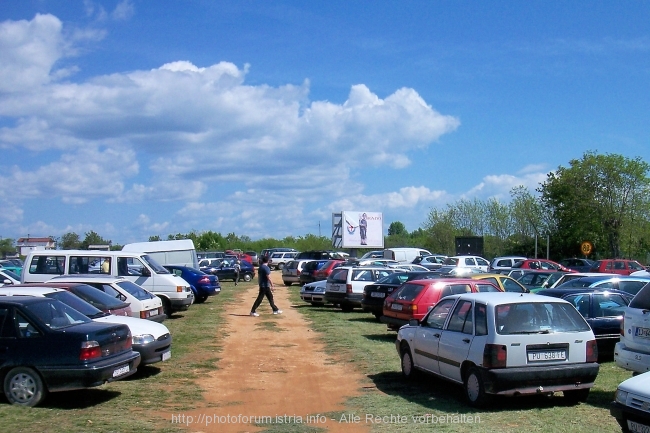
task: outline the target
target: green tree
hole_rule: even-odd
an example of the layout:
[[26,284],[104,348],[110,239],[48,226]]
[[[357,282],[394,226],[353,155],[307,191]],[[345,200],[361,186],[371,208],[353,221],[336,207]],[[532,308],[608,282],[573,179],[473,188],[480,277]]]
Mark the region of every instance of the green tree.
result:
[[[570,160],[570,167],[560,167],[554,172],[549,173],[546,180],[539,189],[543,201],[553,216],[556,227],[554,240],[560,242],[564,254],[575,254],[578,246],[583,240],[591,240],[599,253],[612,257],[621,257],[621,245],[624,239],[624,234],[634,232],[633,224],[643,225],[647,220],[648,210],[650,206],[650,179],[648,175],[650,165],[639,158],[630,159],[616,154],[599,155],[591,151],[585,153],[581,159]],[[627,244],[636,243],[637,239],[628,239]]]
[[398,221],[394,221],[389,225],[388,232],[387,231],[388,236],[399,235],[407,235],[408,233],[405,226],[402,222]]
[[77,249],[81,248],[82,243],[80,239],[79,235],[73,232],[68,232],[61,236],[61,237],[57,243],[59,249],[65,249],[63,250],[72,249]]
[[110,245],[113,243],[109,240],[106,240],[99,235],[95,232],[91,230],[90,232],[85,233],[85,239],[81,243],[80,248],[84,249],[88,249],[90,245]]
[[0,257],[5,257],[8,255],[12,256],[16,254],[16,249],[14,245],[14,240],[9,238],[3,238],[1,239],[0,240]]

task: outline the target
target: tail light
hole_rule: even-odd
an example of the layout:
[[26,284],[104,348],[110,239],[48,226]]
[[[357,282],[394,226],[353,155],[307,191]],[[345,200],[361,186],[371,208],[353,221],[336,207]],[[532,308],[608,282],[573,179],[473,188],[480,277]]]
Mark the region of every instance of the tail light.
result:
[[210,279],[206,276],[202,277],[198,280],[199,285],[200,284],[210,284]]
[[589,340],[591,341],[587,341],[586,350],[586,362],[597,362],[598,358],[598,351],[597,344],[596,340]]
[[346,287],[346,293],[349,294],[353,293],[352,285],[351,284],[347,284]]
[[625,329],[624,318],[621,320],[619,328],[620,334],[622,336],[624,336],[625,335],[624,330]]
[[97,341],[86,341],[81,343],[81,349],[79,357],[80,360],[84,361],[92,359],[101,357],[101,349]]
[[506,367],[507,361],[507,348],[505,345],[487,344],[484,349],[483,360],[483,366],[486,368],[502,368]]

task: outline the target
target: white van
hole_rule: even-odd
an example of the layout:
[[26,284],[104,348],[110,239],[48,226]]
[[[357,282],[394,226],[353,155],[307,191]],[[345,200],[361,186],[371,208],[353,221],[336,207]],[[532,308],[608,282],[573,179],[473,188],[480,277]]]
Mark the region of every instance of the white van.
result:
[[199,269],[198,260],[194,244],[191,239],[186,239],[182,240],[159,241],[149,242],[143,242],[127,244],[123,246],[122,251],[146,253],[161,265],[175,265],[191,267],[195,269]]
[[169,273],[166,269],[148,255],[144,253],[117,251],[72,250],[39,250],[30,252],[27,256],[21,277],[21,282],[25,283],[36,282],[45,282],[58,275],[91,274],[104,274],[124,277],[157,295],[162,301],[164,312],[168,317],[175,311],[187,310],[194,300],[193,292],[187,282],[180,277]]
[[403,247],[405,248],[389,248],[384,250],[384,258],[394,260],[400,263],[408,264],[413,262],[416,257],[422,256],[433,255],[428,250],[417,248]]

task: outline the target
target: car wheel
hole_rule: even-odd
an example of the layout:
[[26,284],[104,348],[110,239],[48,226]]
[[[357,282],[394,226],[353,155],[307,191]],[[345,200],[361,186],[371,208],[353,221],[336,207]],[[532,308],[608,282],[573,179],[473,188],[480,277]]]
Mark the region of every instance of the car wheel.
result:
[[284,285],[287,286],[287,287],[292,285],[292,282],[283,281]]
[[198,296],[196,297],[195,298],[195,303],[199,304],[203,303],[207,300],[208,296]]
[[163,309],[164,314],[169,318],[171,317],[172,313],[171,307],[171,303],[168,298],[161,297],[161,298]]
[[344,312],[351,312],[353,311],[353,307],[349,305],[345,304],[341,304],[341,310]]
[[284,267],[284,263],[279,263],[276,267],[277,270],[282,270]]
[[476,367],[471,367],[468,371],[464,383],[465,396],[470,405],[477,407],[481,407],[485,405],[487,398],[487,396],[485,392],[483,380],[479,371]]
[[383,314],[379,312],[374,312],[372,313],[376,319],[377,321],[378,319],[378,322]]
[[401,355],[401,370],[404,377],[408,379],[412,379],[415,375],[416,372],[410,350],[408,346],[402,348]]
[[33,369],[25,367],[18,367],[13,369],[5,376],[4,387],[4,393],[9,402],[16,405],[32,407],[38,404],[45,398],[47,391],[39,375]]
[[577,404],[581,402],[586,402],[589,394],[590,389],[589,388],[585,389],[580,389],[567,391],[563,391],[564,398],[568,403],[573,405]]
[[246,282],[250,282],[252,280],[252,276],[249,274],[244,274],[243,276],[243,280]]

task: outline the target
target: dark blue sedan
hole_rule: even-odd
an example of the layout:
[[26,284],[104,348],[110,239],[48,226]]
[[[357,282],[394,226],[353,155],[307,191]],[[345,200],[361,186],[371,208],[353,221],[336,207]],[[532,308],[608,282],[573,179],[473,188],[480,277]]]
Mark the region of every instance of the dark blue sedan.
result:
[[79,389],[98,386],[108,382],[121,379],[135,373],[140,361],[140,354],[132,350],[132,336],[128,326],[123,324],[95,322],[77,311],[57,300],[46,298],[26,296],[7,296],[0,300],[0,377],[7,400],[14,405],[34,406],[40,403],[49,392]]
[[[228,259],[224,259],[218,267],[211,268],[211,272],[218,277],[222,281],[227,279],[235,281],[236,275],[234,264],[236,259],[232,260]],[[255,270],[252,264],[244,260],[240,260],[240,265],[241,269],[240,274],[240,280],[250,282],[255,276]]]
[[200,270],[186,266],[174,265],[164,265],[165,268],[171,273],[179,276],[185,280],[190,286],[194,294],[196,304],[197,303],[202,303],[206,301],[209,296],[212,296],[220,293],[221,287],[217,276],[208,274]]

